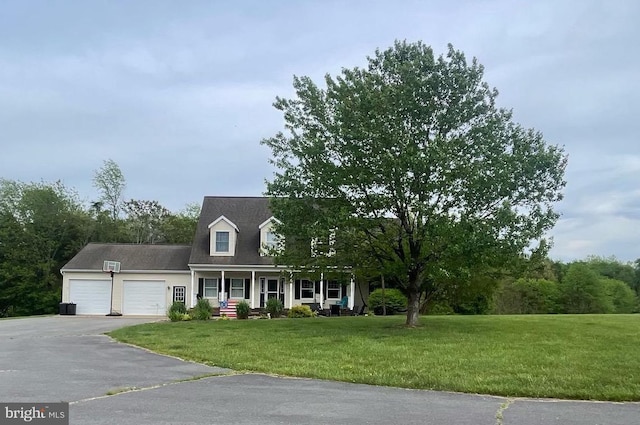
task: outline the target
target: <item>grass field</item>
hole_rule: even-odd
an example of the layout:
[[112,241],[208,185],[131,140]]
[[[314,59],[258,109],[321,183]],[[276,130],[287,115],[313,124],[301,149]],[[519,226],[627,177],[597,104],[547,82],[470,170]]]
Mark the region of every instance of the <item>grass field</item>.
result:
[[274,374],[390,386],[500,395],[624,401],[640,401],[640,315],[559,315],[555,316],[424,316],[418,328],[405,328],[402,316],[191,322],[160,322],[121,329],[110,333],[116,339],[182,358],[241,371],[254,371]]

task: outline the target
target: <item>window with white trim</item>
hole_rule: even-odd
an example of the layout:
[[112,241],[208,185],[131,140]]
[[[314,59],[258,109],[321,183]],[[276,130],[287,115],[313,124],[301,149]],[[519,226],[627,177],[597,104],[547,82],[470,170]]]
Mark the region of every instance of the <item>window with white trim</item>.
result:
[[278,237],[275,233],[271,231],[267,231],[266,233],[266,237],[265,246],[267,249],[274,249],[277,247],[278,243]]
[[312,281],[306,280],[302,280],[300,286],[300,298],[304,298],[309,299],[314,298],[314,282]]
[[174,286],[173,289],[173,301],[176,302],[180,302],[185,303],[186,295],[186,287],[184,286]]
[[205,278],[203,283],[203,287],[204,297],[207,298],[217,298],[218,296],[218,279],[216,278]]
[[238,278],[232,278],[230,284],[231,285],[230,292],[230,297],[233,298],[244,298],[244,289],[245,291],[244,279]]
[[279,251],[283,246],[283,238],[278,235],[277,233],[272,230],[265,230],[261,235],[261,240],[260,255],[263,256],[273,255],[274,253]]
[[335,281],[328,281],[327,284],[327,298],[334,299],[340,299],[341,297],[341,286],[339,282]]
[[227,231],[216,231],[215,236],[216,234],[216,241],[215,246],[216,252],[229,252],[229,232]]

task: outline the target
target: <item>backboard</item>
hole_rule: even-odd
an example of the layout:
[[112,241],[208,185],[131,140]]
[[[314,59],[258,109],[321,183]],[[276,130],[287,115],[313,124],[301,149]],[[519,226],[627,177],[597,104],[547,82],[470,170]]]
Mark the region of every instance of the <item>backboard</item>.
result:
[[119,273],[120,271],[120,262],[114,261],[105,260],[103,263],[103,270],[104,272],[108,272]]

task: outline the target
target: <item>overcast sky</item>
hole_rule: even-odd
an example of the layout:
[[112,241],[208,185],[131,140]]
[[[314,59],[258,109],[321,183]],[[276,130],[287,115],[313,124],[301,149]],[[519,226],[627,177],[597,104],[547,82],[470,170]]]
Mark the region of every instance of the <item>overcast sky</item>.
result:
[[268,164],[269,151],[258,143],[283,128],[283,117],[271,106],[276,96],[291,96],[293,75],[307,75],[319,82],[325,73],[336,74],[343,67],[362,66],[375,49],[390,47],[396,39],[421,40],[443,54],[449,42],[486,66],[485,80],[500,91],[499,105],[513,109],[515,121],[541,131],[549,143],[563,145],[569,155],[565,200],[557,205],[562,217],[551,234],[554,239],[552,258],[567,261],[592,255],[615,256],[624,261],[640,258],[640,54],[640,1],[624,1],[228,1],[56,1],[0,0],[0,177],[24,182],[61,180],[88,201],[98,198],[90,179],[106,158],[115,160],[121,168],[127,181],[126,198],[156,200],[175,212],[207,195],[261,195],[273,171]]

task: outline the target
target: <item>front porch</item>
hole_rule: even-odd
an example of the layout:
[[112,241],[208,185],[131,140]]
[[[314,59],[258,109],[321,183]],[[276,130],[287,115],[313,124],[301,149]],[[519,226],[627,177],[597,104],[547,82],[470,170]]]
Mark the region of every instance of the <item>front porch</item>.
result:
[[361,288],[351,275],[346,273],[338,278],[325,279],[322,274],[318,280],[313,280],[300,273],[292,273],[284,270],[274,271],[274,266],[268,269],[248,268],[213,268],[210,266],[201,268],[192,267],[190,307],[194,307],[200,297],[207,299],[216,310],[230,300],[236,303],[242,300],[246,301],[252,310],[259,311],[265,307],[268,299],[278,297],[286,310],[296,305],[307,305],[328,315],[348,311],[360,312],[368,297],[368,283],[364,283]]

